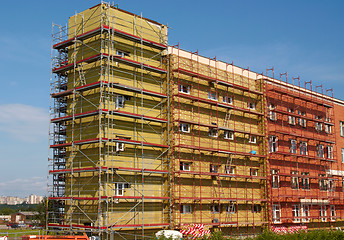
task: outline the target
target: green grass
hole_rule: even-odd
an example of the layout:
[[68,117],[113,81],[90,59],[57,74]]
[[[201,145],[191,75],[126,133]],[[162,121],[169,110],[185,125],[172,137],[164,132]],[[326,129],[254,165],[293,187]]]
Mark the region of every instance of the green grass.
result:
[[42,234],[44,233],[43,230],[38,231],[40,230],[24,229],[1,229],[0,232],[0,236],[2,236],[6,235],[10,237],[15,237],[15,236],[19,237],[23,235],[38,235],[39,233]]

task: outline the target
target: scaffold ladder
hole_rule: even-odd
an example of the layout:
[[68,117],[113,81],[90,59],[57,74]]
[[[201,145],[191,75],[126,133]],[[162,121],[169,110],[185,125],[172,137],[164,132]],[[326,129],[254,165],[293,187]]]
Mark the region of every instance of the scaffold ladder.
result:
[[81,86],[84,85],[86,85],[85,74],[84,76],[83,64],[81,63],[77,66],[79,74],[79,75]]
[[229,128],[229,123],[231,115],[231,113],[232,109],[228,109],[226,113],[226,114],[224,122],[224,126],[228,128]]

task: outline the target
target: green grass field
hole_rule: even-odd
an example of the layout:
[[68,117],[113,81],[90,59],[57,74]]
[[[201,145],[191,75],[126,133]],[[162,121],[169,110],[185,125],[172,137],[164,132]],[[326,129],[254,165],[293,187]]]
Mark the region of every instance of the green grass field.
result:
[[33,235],[44,234],[44,230],[40,230],[22,229],[1,229],[0,232],[0,236],[17,237],[19,237],[23,235]]

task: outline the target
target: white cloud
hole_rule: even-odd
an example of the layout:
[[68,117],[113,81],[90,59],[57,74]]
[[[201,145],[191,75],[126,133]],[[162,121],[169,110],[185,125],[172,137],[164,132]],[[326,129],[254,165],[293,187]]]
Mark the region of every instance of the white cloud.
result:
[[37,142],[44,139],[48,140],[49,119],[49,115],[46,109],[23,104],[4,104],[0,106],[0,133],[4,133],[13,138],[20,141],[28,142],[32,143]]
[[39,177],[35,176],[37,177],[25,178],[18,178],[10,180],[1,181],[0,184],[0,191],[2,195],[13,196],[18,196],[22,197],[31,194],[46,195],[47,189],[46,179],[43,177]]

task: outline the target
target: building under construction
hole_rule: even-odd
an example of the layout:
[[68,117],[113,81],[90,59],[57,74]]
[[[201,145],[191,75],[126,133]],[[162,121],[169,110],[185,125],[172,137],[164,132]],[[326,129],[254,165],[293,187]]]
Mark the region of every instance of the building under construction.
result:
[[86,233],[108,239],[140,239],[144,236],[151,236],[160,229],[181,229],[193,224],[203,224],[211,230],[220,229],[227,235],[245,236],[259,234],[266,228],[279,228],[305,225],[308,229],[342,227],[344,185],[342,164],[344,153],[344,126],[343,101],[333,98],[332,91],[323,90],[322,86],[313,87],[311,81],[301,87],[299,78],[288,84],[287,74],[282,74],[279,81],[271,73],[261,74],[212,58],[203,57],[196,52],[184,51],[177,46],[167,46],[167,26],[135,14],[117,8],[107,3],[102,3],[69,18],[68,26],[53,25],[52,79],[51,83],[50,176],[49,198],[53,204],[48,216],[48,226],[50,230],[58,230],[64,233]]

